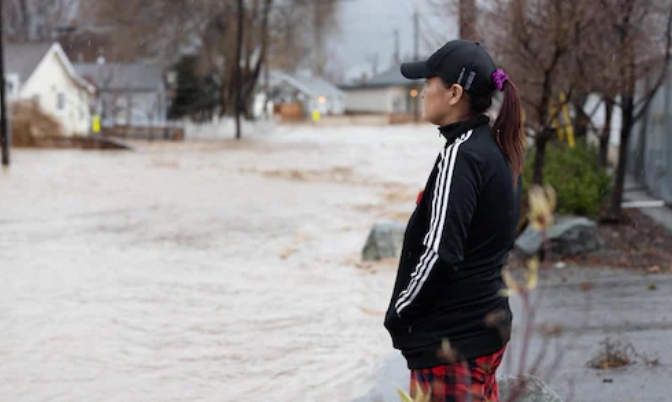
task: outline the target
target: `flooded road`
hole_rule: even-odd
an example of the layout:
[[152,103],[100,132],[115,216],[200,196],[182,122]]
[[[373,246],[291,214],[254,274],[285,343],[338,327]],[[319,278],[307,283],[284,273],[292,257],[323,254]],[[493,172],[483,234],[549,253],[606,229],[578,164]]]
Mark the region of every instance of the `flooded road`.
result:
[[373,129],[353,128],[328,129],[282,128],[273,134],[246,139],[240,143],[138,144],[137,152],[100,152],[15,150],[11,169],[0,172],[0,401],[14,401],[347,401],[369,390],[382,358],[393,349],[381,323],[394,276],[394,264],[360,265],[358,257],[372,223],[383,218],[405,218],[411,212],[416,195],[432,165],[441,141],[431,127],[407,127]]

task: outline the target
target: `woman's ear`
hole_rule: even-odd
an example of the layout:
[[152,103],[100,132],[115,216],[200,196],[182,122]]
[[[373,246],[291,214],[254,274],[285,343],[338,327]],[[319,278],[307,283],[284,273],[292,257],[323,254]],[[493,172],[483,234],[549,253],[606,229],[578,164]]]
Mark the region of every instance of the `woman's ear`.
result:
[[449,89],[449,104],[452,106],[456,105],[462,99],[464,92],[464,90],[462,86],[458,84],[453,84]]

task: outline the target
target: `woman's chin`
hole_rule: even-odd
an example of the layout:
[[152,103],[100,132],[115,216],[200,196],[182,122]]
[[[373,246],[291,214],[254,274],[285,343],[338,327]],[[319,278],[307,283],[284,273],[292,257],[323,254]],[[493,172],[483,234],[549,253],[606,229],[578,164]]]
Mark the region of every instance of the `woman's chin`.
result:
[[427,115],[423,113],[422,116],[422,120],[428,123],[435,125],[440,125],[440,123],[439,119],[432,118],[431,116],[427,116]]

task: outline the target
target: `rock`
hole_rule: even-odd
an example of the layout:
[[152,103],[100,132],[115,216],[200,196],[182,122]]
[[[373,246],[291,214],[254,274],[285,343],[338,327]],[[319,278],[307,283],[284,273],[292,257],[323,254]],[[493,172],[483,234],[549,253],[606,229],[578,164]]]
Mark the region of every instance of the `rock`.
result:
[[382,221],[375,224],[370,232],[362,253],[362,261],[373,261],[390,258],[399,258],[400,256],[406,228],[405,224],[394,221]]
[[540,232],[537,231],[531,228],[531,226],[527,226],[527,227],[520,235],[516,240],[515,245],[515,249],[525,256],[527,257],[535,255],[541,250],[543,240]]
[[[523,375],[521,379],[524,383],[523,389],[519,391],[519,383],[516,377],[503,377],[498,379],[498,383],[500,391],[500,401],[521,402],[562,402],[558,395],[539,378],[531,375]],[[521,392],[519,397],[512,401],[509,399],[512,393],[517,391]]]
[[[596,223],[584,217],[559,217],[557,221],[548,231],[548,235],[551,245],[552,252],[563,257],[580,255],[598,250],[602,242],[599,236],[598,228]],[[527,257],[535,255],[542,249],[542,238],[541,233],[528,226],[518,238],[515,244],[517,250]]]

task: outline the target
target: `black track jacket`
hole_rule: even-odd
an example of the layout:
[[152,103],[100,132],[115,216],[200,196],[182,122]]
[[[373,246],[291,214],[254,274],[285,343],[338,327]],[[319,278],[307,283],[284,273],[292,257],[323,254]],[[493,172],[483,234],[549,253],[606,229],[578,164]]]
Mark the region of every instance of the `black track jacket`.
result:
[[520,211],[520,181],[514,187],[514,178],[507,160],[493,137],[488,116],[482,115],[476,118],[439,129],[447,141],[437,159],[420,200],[408,223],[393,294],[385,319],[385,326],[391,335],[394,346],[403,353],[410,369],[427,368],[449,363],[437,353],[446,338],[460,359],[470,359],[496,352],[508,342],[512,317],[507,298],[501,296],[500,291],[505,287],[501,273],[515,239],[515,231]]

